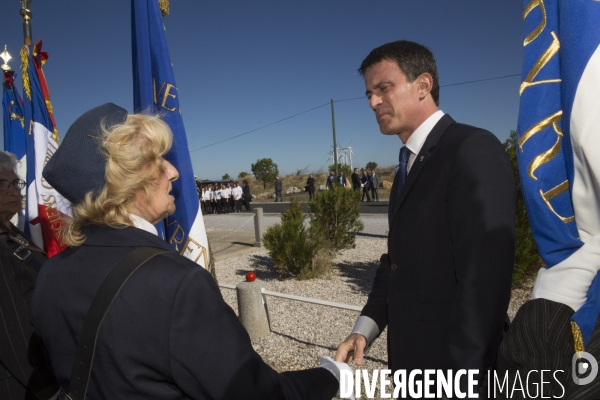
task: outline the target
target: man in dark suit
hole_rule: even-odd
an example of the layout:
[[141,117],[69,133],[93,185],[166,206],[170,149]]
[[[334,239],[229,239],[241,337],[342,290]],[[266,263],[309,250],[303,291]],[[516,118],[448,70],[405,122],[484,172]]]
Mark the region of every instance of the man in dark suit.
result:
[[365,348],[388,326],[388,361],[392,370],[440,369],[444,370],[477,369],[482,373],[494,367],[497,350],[503,334],[510,293],[514,253],[515,208],[516,194],[511,166],[503,147],[496,137],[487,131],[458,123],[439,109],[439,86],[435,61],[430,51],[416,42],[396,41],[373,50],[358,69],[364,77],[367,94],[382,134],[397,135],[404,144],[390,196],[388,253],[383,255],[367,302],[350,336],[338,348],[336,360],[353,360],[361,366]]
[[374,168],[371,172],[370,180],[371,184],[370,186],[371,194],[373,201],[379,201],[378,197],[379,179],[378,175],[376,174]]
[[352,175],[351,177],[354,191],[355,190],[357,190],[361,188],[361,180],[358,172],[358,168],[354,168],[354,170]]

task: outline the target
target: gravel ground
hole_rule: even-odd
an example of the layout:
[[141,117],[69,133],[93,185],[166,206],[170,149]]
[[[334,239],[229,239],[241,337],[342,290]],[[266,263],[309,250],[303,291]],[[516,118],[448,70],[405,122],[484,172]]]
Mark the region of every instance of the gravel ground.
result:
[[[273,291],[361,306],[365,304],[379,261],[380,255],[386,251],[387,216],[362,216],[366,228],[362,236],[357,237],[356,248],[344,251],[336,257],[331,275],[323,279],[302,281],[280,279],[266,250],[218,262],[216,266],[219,282],[235,285],[243,280],[247,271],[255,271],[264,288]],[[268,337],[254,341],[254,347],[267,363],[278,371],[303,369],[318,366],[320,355],[334,356],[337,346],[349,333],[359,313],[268,296],[268,303],[272,332]],[[372,346],[362,367],[370,370],[387,368],[387,329]],[[244,216],[226,215],[205,217],[207,229],[236,229],[244,220]],[[509,312],[511,320],[519,306],[528,299],[534,281],[530,281],[513,291]],[[226,301],[237,314],[237,303],[235,291],[228,289],[220,289]],[[267,224],[279,223],[279,216],[267,215]]]

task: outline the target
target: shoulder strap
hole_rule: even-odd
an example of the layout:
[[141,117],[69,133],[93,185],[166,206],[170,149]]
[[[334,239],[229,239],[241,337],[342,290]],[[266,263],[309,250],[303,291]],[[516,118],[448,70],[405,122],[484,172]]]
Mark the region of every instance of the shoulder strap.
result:
[[73,400],[84,400],[86,396],[95,350],[98,333],[103,320],[111,305],[125,283],[136,270],[156,255],[169,251],[153,247],[140,247],[134,249],[121,259],[108,273],[93,299],[85,319],[73,365],[70,380],[70,389],[66,398]]

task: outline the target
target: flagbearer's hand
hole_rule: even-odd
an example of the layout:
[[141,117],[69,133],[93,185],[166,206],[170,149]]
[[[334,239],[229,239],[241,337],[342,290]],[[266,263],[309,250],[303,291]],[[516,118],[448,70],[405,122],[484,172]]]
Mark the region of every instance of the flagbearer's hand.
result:
[[337,351],[335,357],[335,362],[343,362],[348,363],[354,360],[355,364],[359,366],[363,364],[364,350],[367,344],[365,336],[358,333],[355,333],[350,335],[347,339],[338,346]]

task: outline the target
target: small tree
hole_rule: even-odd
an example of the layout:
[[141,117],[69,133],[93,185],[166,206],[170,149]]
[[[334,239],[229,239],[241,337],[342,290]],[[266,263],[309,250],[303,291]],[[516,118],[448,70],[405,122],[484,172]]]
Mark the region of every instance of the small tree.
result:
[[299,279],[309,279],[323,275],[330,271],[332,255],[330,251],[324,248],[324,241],[307,230],[304,223],[306,217],[302,211],[302,204],[296,199],[292,198],[290,208],[281,214],[281,224],[276,224],[268,228],[263,237],[263,241],[279,273],[283,275],[288,274],[295,276]]
[[228,173],[226,173],[222,176],[222,180],[230,180],[231,177],[230,176]]
[[253,174],[255,175],[256,179],[263,182],[264,189],[266,189],[266,184],[269,183],[274,182],[279,173],[277,164],[274,163],[271,158],[264,158],[257,160],[256,164],[251,164],[251,169]]
[[247,172],[243,171],[238,174],[238,178],[242,179],[249,175],[251,175]]
[[516,218],[516,239],[515,256],[513,276],[513,285],[517,285],[527,278],[535,275],[542,264],[542,260],[538,253],[537,246],[533,237],[527,215],[519,175],[517,160],[516,131],[511,131],[509,137],[504,143],[504,147],[508,154],[512,165],[517,191]]
[[375,162],[370,161],[370,162],[367,163],[365,169],[370,172],[372,170],[373,170],[377,169],[378,164]]
[[336,185],[333,191],[325,191],[314,197],[309,204],[311,215],[311,234],[315,237],[321,237],[327,242],[327,246],[335,251],[338,251],[349,248],[355,248],[355,243],[356,233],[363,229],[364,225],[360,220],[360,211],[361,195],[360,191],[349,191],[340,186]]

